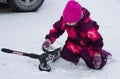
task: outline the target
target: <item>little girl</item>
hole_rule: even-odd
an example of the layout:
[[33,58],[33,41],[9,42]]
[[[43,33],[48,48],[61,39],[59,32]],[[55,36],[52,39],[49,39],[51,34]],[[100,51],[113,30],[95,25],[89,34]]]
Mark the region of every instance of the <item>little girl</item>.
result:
[[95,21],[90,18],[90,14],[88,10],[87,9],[82,7],[79,3],[74,0],[69,0],[71,1],[68,1],[63,11],[63,13],[60,19],[61,20],[59,20],[53,24],[53,29],[50,30],[49,34],[46,35],[45,39],[46,39],[43,44],[43,47],[48,47],[55,42],[56,39],[64,33],[64,31],[66,31],[68,35],[67,39],[63,48],[61,52],[61,57],[66,60],[75,64],[77,64],[78,63],[80,58],[82,58],[84,60],[88,67],[92,68],[93,69],[100,69],[106,64],[108,56],[111,56],[111,54],[102,49],[103,45],[103,39],[99,32],[98,33],[99,26]]

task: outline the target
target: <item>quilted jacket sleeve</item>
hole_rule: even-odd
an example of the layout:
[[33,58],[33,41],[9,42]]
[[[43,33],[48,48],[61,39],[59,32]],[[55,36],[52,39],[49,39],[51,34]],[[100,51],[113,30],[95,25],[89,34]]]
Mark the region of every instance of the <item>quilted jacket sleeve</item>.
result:
[[62,19],[61,17],[61,19],[53,24],[53,28],[51,30],[50,28],[49,34],[47,34],[45,38],[51,40],[51,43],[54,43],[56,39],[64,33],[65,29],[64,28],[65,24]]

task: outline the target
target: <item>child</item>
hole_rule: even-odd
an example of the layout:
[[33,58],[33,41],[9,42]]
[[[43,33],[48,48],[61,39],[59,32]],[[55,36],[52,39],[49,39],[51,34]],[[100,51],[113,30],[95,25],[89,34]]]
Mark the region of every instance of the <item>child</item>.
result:
[[53,30],[52,28],[47,36],[46,34],[45,42],[43,43],[43,47],[48,47],[55,42],[56,39],[64,33],[64,31],[67,31],[68,36],[64,46],[61,52],[61,56],[62,58],[75,64],[77,64],[78,63],[80,58],[82,58],[84,60],[88,67],[92,68],[93,69],[100,69],[106,64],[108,56],[111,56],[111,54],[102,49],[103,45],[103,39],[101,35],[100,35],[98,31],[99,27],[95,21],[94,21],[90,18],[90,14],[88,10],[84,8],[77,2],[73,0],[70,0],[66,5],[66,7],[65,7],[62,15],[60,19],[61,20],[59,20],[53,24]]

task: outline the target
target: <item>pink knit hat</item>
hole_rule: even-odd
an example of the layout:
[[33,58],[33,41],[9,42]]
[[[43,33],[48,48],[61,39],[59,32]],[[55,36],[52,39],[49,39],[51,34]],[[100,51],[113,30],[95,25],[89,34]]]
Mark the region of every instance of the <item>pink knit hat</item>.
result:
[[70,0],[70,2],[69,0],[65,7],[63,13],[63,20],[67,22],[71,23],[79,21],[82,16],[82,11],[81,13],[82,9],[82,8],[80,4],[74,0]]

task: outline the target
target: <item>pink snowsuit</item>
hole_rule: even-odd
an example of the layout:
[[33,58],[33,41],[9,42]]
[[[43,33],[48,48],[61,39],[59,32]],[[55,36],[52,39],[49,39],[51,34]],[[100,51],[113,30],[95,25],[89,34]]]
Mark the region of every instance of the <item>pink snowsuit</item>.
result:
[[78,63],[80,58],[82,58],[86,63],[89,67],[94,69],[94,67],[92,63],[94,55],[96,52],[99,53],[101,53],[102,59],[101,69],[105,64],[106,62],[106,57],[103,53],[102,55],[103,49],[102,51],[103,43],[103,39],[99,33],[98,31],[99,27],[96,22],[90,19],[90,14],[88,10],[84,8],[82,8],[83,14],[83,18],[77,22],[77,24],[73,26],[70,26],[66,25],[66,24],[62,18],[62,16],[60,20],[53,24],[53,30],[52,28],[47,36],[46,34],[46,39],[50,39],[53,44],[55,40],[65,32],[63,31],[66,31],[68,35],[66,42],[61,53],[61,57],[66,60],[67,60],[76,64]]

